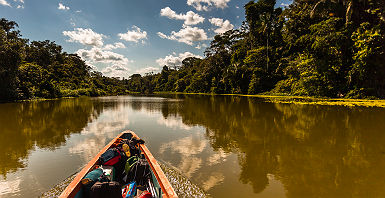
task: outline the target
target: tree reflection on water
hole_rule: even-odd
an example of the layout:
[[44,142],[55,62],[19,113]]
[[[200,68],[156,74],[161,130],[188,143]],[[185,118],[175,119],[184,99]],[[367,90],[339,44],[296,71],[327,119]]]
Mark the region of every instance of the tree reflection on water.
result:
[[175,113],[182,117],[183,123],[190,125],[200,125],[207,128],[206,135],[209,139],[212,147],[217,150],[221,149],[227,152],[238,152],[241,173],[239,179],[243,183],[251,184],[255,193],[259,193],[267,187],[269,182],[268,175],[272,174],[283,183],[288,197],[385,197],[384,181],[385,171],[385,132],[385,110],[377,108],[353,108],[334,106],[301,105],[264,103],[259,99],[242,97],[178,96],[184,98],[183,103],[170,111],[170,107],[166,112],[162,107],[163,116],[168,116],[165,112]]
[[[378,108],[363,108],[331,106],[282,104],[267,103],[263,99],[232,96],[172,95],[165,98],[153,97],[117,97],[90,99],[70,99],[36,102],[1,104],[0,109],[0,173],[4,178],[8,174],[24,167],[29,153],[38,147],[53,150],[66,143],[66,138],[71,134],[87,130],[99,134],[92,139],[84,139],[84,149],[81,144],[71,145],[69,152],[84,154],[85,150],[89,150],[90,140],[97,142],[95,146],[99,149],[101,143],[105,143],[115,132],[107,134],[111,130],[125,130],[132,119],[132,127],[141,127],[144,136],[148,136],[154,156],[159,154],[163,159],[184,170],[184,174],[196,181],[206,190],[212,190],[214,186],[227,188],[224,193],[231,191],[231,182],[226,183],[236,172],[239,182],[250,186],[256,194],[266,191],[273,179],[282,182],[287,197],[385,197],[385,143],[385,110]],[[95,120],[103,112],[102,120]],[[87,154],[93,156],[97,150]],[[138,119],[148,119],[140,123]],[[230,164],[230,159],[238,165]],[[76,143],[82,142],[81,137]]]
[[86,125],[90,120],[98,116],[101,111],[101,106],[94,102],[88,99],[64,99],[62,100],[54,100],[41,102],[31,102],[11,103],[1,104],[0,122],[1,127],[0,140],[0,173],[4,178],[9,173],[25,167],[25,160],[28,156],[31,150],[33,150],[37,147],[45,149],[54,149],[66,142],[66,136],[73,133],[79,133]]

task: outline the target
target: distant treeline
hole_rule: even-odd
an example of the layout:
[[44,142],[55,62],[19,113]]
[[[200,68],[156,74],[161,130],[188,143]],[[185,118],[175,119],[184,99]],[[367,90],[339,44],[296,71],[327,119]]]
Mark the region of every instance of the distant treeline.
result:
[[192,58],[185,59],[182,65],[177,68],[164,66],[160,74],[149,74],[143,77],[139,75],[130,76],[128,87],[130,91],[142,92],[146,93],[167,91],[186,92],[252,94],[260,93],[316,96],[358,98],[385,98],[385,1],[373,0],[296,0],[285,9],[277,8],[275,0],[251,1],[244,6],[246,20],[240,28],[217,35],[206,50],[204,59]]
[[0,101],[7,101],[36,98],[53,98],[84,95],[89,96],[112,95],[125,94],[127,89],[124,85],[125,81],[114,78],[104,77],[101,72],[92,71],[78,55],[62,52],[62,47],[50,41],[35,41],[29,42],[27,39],[21,38],[20,32],[16,29],[18,26],[15,22],[4,19],[0,19]]

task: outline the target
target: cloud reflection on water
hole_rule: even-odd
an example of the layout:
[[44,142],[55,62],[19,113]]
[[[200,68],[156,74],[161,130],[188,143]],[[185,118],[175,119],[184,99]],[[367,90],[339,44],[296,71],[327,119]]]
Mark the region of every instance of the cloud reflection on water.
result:
[[69,147],[69,152],[73,154],[81,155],[84,162],[87,162],[93,158],[108,142],[108,140],[113,139],[119,133],[127,129],[130,124],[130,112],[125,110],[127,109],[121,103],[120,105],[112,109],[105,110],[98,118],[87,124],[87,125],[81,132],[82,136],[87,138],[82,138],[70,148]]
[[0,181],[0,196],[2,195],[9,194],[13,193],[12,194],[16,193],[20,191],[20,187],[21,179],[17,178],[18,179],[5,181]]
[[[223,150],[213,151],[209,145],[208,141],[202,132],[197,131],[192,133],[188,136],[162,144],[159,151],[164,157],[169,156],[173,156],[173,160],[169,161],[174,166],[178,168],[185,176],[191,179],[196,180],[196,178],[200,178],[196,182],[200,184],[200,185],[206,192],[211,189],[215,186],[220,185],[226,179],[223,173],[219,171],[209,171],[213,168],[215,169],[221,163],[225,161],[230,154],[225,153]],[[208,167],[213,167],[209,169],[207,169]],[[178,160],[174,160],[177,158]]]
[[170,117],[166,118],[162,117],[159,117],[157,120],[157,124],[163,125],[167,127],[172,129],[176,129],[191,130],[193,127],[187,125],[183,123],[181,118],[179,117]]
[[176,167],[180,169],[186,176],[190,178],[201,166],[203,160],[196,155],[201,154],[207,145],[207,141],[204,138],[202,134],[195,132],[189,136],[173,141],[163,144],[160,148],[159,153],[162,154],[167,151],[171,152],[171,155],[179,155],[181,160]]
[[224,177],[223,173],[219,172],[214,172],[207,178],[208,179],[204,181],[202,186],[203,188],[206,192],[208,191],[215,186],[220,184],[224,181],[225,177]]
[[225,162],[227,158],[230,154],[229,154],[225,152],[221,149],[219,149],[216,153],[212,154],[207,160],[209,165],[212,166],[218,164],[222,162]]

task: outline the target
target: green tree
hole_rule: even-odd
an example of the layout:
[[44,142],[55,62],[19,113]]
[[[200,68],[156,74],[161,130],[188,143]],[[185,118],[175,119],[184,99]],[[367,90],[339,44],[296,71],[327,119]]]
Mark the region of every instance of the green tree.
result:
[[16,28],[18,27],[17,23],[2,18],[0,21],[0,100],[13,100],[19,97],[19,94],[17,89],[18,83],[18,77],[17,79],[18,71],[18,66],[22,60],[24,55],[23,50],[26,44],[26,40],[22,39],[20,33]]
[[370,23],[363,23],[352,36],[352,40],[354,41],[354,52],[353,57],[354,63],[349,73],[349,82],[353,89],[349,94],[355,96],[355,91],[359,95],[368,95],[385,97],[385,81],[384,77],[385,73],[385,58],[382,52],[384,52],[384,46],[385,38],[381,33],[381,29],[378,27],[370,27]]

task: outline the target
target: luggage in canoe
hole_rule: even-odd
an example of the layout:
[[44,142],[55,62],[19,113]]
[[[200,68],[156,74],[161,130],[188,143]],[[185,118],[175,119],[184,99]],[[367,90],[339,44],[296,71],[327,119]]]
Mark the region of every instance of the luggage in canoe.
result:
[[172,198],[177,196],[173,188],[170,184],[156,160],[145,145],[143,141],[133,131],[127,131],[120,134],[107,145],[80,171],[74,179],[60,195],[61,198],[68,197],[72,198],[95,197],[163,197]]

